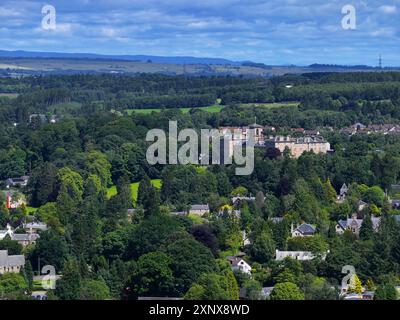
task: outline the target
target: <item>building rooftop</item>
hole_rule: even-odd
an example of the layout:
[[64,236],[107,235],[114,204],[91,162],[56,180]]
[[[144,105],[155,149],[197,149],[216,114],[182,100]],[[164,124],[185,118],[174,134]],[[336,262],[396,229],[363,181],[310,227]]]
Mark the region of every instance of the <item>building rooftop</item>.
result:
[[23,266],[25,263],[25,259],[24,255],[8,255],[8,250],[0,250],[0,267],[14,267]]

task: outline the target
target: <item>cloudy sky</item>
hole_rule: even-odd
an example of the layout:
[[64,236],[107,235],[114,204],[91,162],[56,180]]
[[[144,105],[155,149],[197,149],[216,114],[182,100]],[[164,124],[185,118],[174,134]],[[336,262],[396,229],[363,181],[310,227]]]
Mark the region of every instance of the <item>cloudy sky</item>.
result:
[[[360,64],[377,65],[379,54],[382,54],[384,65],[400,66],[400,0],[255,0],[59,0],[38,1],[33,0],[0,0],[0,49],[113,54],[144,54],[170,56],[222,57],[239,61],[249,60],[271,64],[295,64],[304,65],[313,63]],[[356,10],[357,24],[355,30],[343,30],[342,25],[342,6],[352,4]],[[42,7],[48,3],[56,8],[56,30],[46,30],[42,28]]]

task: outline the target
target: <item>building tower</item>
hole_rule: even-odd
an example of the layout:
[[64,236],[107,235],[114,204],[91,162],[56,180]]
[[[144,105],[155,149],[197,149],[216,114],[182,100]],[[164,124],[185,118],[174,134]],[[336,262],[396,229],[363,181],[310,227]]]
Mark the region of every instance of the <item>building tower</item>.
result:
[[379,69],[382,69],[382,57],[380,53],[379,58]]

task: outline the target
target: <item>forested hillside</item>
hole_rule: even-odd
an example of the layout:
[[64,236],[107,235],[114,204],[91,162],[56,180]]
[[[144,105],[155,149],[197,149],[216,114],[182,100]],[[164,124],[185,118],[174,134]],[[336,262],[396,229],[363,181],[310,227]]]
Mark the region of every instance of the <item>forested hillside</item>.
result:
[[[400,134],[370,134],[344,135],[338,130],[358,122],[369,124],[400,123],[400,73],[292,74],[274,78],[195,77],[152,75],[128,76],[88,75],[12,78],[0,78],[0,93],[15,93],[17,97],[0,96],[0,180],[29,175],[29,184],[16,190],[26,197],[26,205],[7,209],[6,186],[0,196],[0,230],[34,219],[49,226],[34,243],[24,247],[7,237],[0,241],[0,250],[7,249],[10,254],[24,254],[28,260],[21,274],[0,276],[0,289],[11,298],[22,298],[26,290],[34,290],[33,274],[37,275],[38,265],[53,265],[61,276],[55,289],[48,292],[49,299],[136,299],[140,297],[176,297],[188,299],[238,299],[241,288],[241,299],[266,299],[260,294],[263,287],[274,287],[269,299],[281,300],[290,299],[337,299],[343,277],[342,268],[347,265],[355,266],[358,284],[375,293],[375,299],[396,299],[395,287],[400,285],[400,225],[397,221],[400,212],[390,201],[400,196],[392,187],[400,183]],[[297,159],[286,153],[256,148],[255,171],[249,176],[235,176],[235,166],[160,165],[150,166],[144,157],[149,144],[144,140],[148,130],[155,128],[168,130],[168,121],[177,120],[179,128],[217,128],[223,126],[247,126],[255,120],[264,127],[274,126],[280,134],[289,134],[295,128],[318,131],[331,145],[332,152],[325,154],[306,152]],[[288,258],[281,261],[276,260],[276,251],[311,251],[317,258],[305,261]],[[338,233],[338,222],[354,216],[363,222],[357,234],[350,229]],[[293,237],[291,229],[304,223],[312,225],[316,233],[310,237]],[[251,275],[233,269],[229,257],[242,257],[251,267]],[[190,211],[191,205],[208,204],[210,211],[201,217],[176,213]],[[158,108],[163,110],[149,114],[128,113],[126,109],[142,109]],[[208,113],[197,108],[216,104],[223,108],[220,113]],[[294,102],[300,106],[269,107],[271,103]],[[349,187],[344,200],[337,201],[344,183]],[[139,183],[135,197],[132,192],[134,183]],[[371,220],[379,218],[379,227],[374,226]],[[194,108],[186,114],[178,108]],[[231,202],[237,196],[244,197],[243,201]],[[358,285],[349,292],[361,291]],[[7,277],[14,279],[11,286]]]

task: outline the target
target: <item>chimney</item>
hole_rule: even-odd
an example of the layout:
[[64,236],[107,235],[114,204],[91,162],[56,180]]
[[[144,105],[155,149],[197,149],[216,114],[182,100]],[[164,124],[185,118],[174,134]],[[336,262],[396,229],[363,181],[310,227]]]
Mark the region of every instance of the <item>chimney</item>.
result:
[[9,193],[7,193],[6,200],[6,205],[7,209],[11,209],[11,197]]

